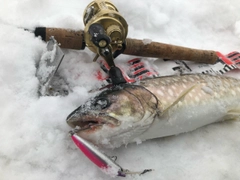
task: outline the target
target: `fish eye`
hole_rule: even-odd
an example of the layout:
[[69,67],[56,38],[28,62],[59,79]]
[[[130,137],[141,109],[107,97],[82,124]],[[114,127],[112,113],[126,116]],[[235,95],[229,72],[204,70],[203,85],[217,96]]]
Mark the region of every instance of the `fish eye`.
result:
[[104,109],[110,106],[110,104],[109,100],[105,97],[100,97],[96,98],[94,102],[94,106],[98,109]]

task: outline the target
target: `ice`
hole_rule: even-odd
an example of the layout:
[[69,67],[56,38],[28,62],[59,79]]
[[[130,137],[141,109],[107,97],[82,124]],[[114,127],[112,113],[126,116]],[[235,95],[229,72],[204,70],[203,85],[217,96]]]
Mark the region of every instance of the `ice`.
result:
[[[83,29],[83,10],[92,1],[88,0],[50,0],[26,0],[22,1],[16,0],[0,0],[0,42],[1,46],[0,51],[0,134],[0,180],[40,180],[44,179],[59,180],[73,180],[77,179],[86,180],[92,179],[97,180],[109,180],[113,178],[104,174],[77,149],[68,134],[70,128],[66,122],[66,117],[89,98],[92,94],[87,93],[98,83],[94,74],[99,67],[98,63],[92,63],[93,55],[89,50],[79,51],[65,51],[66,57],[59,70],[60,74],[67,78],[73,91],[67,97],[38,97],[38,80],[35,76],[37,63],[46,45],[38,38],[29,32],[23,30],[22,28],[33,29],[40,26],[67,28],[76,30]],[[141,176],[130,176],[124,179],[146,179],[150,180],[161,179],[196,180],[200,179],[211,180],[240,179],[240,158],[239,154],[240,146],[240,126],[239,121],[215,124],[199,129],[193,132],[171,137],[146,141],[139,145],[133,144],[110,151],[106,154],[115,154],[118,158],[118,163],[122,166],[132,170],[136,170],[150,168],[155,170]],[[170,1],[158,0],[124,0],[120,1],[112,0],[129,25],[128,37],[140,39],[150,39],[154,41],[179,45],[195,48],[217,50],[225,54],[235,50],[239,51],[240,43],[240,12],[239,14],[240,4],[238,0],[227,0],[223,1],[209,0],[194,1],[190,0],[174,0]],[[119,56],[115,61],[133,59],[129,56]],[[234,71],[231,76],[240,77],[239,71]],[[159,66],[162,71],[167,70]]]

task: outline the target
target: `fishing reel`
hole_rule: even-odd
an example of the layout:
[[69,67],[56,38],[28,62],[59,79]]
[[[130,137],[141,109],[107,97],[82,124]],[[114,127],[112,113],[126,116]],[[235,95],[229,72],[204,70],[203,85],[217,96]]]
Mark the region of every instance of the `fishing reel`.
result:
[[84,39],[87,47],[92,51],[97,54],[96,60],[99,54],[106,59],[107,63],[111,66],[113,62],[113,57],[113,53],[119,50],[123,49],[123,45],[126,39],[128,31],[128,25],[124,18],[120,15],[116,7],[108,0],[95,0],[88,5],[84,11],[83,20],[85,26],[84,33]]
[[109,74],[115,84],[124,83],[125,81],[119,68],[116,67],[114,63],[114,58],[115,58],[124,51],[125,46],[126,47],[125,43],[128,31],[128,25],[124,18],[120,15],[116,7],[108,0],[95,0],[88,5],[84,11],[83,20],[85,26],[84,33],[84,40],[87,47],[96,54],[96,55],[93,61],[96,61],[99,56],[103,57],[111,69],[110,68]]

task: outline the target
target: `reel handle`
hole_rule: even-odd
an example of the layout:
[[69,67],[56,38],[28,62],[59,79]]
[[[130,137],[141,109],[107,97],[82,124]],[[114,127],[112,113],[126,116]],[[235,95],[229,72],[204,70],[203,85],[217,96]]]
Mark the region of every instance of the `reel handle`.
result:
[[97,23],[93,23],[95,24],[91,24],[89,28],[89,33],[91,36],[92,37],[91,40],[95,46],[99,47],[100,48],[104,48],[108,46],[110,42],[110,39],[105,32],[105,31],[102,25]]

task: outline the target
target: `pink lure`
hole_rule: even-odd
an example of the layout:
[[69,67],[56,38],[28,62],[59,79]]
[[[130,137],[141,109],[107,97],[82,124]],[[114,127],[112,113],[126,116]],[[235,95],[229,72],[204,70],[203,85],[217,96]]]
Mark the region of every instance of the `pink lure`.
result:
[[105,172],[109,173],[114,176],[120,176],[125,177],[126,175],[123,169],[111,159],[104,154],[102,153],[96,148],[88,142],[79,136],[75,134],[71,135],[72,139],[77,146],[89,159],[101,169]]

